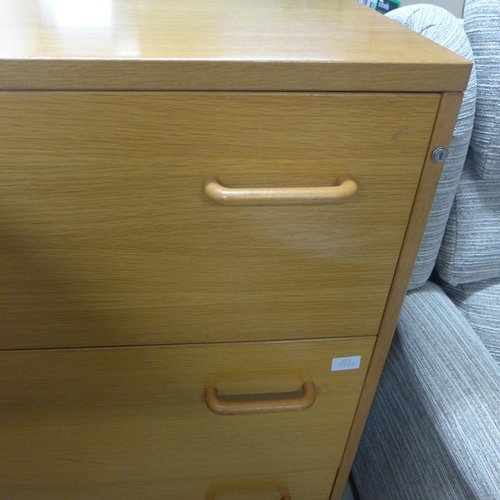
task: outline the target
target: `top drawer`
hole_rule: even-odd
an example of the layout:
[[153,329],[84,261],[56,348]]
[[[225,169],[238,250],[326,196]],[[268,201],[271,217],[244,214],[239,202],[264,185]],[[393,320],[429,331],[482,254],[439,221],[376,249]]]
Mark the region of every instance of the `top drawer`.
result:
[[[438,94],[301,94],[163,92],[0,92],[0,156],[0,348],[62,347],[309,338],[376,334],[402,243],[440,98]],[[330,186],[345,173],[352,175],[359,187],[355,200],[341,205],[221,206],[209,200],[202,189],[206,178],[213,175],[230,188]]]

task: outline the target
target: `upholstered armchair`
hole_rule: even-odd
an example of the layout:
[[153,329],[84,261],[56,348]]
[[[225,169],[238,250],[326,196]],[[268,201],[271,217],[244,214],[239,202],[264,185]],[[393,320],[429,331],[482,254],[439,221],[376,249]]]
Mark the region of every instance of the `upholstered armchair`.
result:
[[411,6],[391,12],[388,16],[473,61],[475,65],[463,103],[447,161],[382,378],[354,465],[353,474],[362,500],[500,500],[500,0],[467,0],[463,23],[442,9],[428,5]]

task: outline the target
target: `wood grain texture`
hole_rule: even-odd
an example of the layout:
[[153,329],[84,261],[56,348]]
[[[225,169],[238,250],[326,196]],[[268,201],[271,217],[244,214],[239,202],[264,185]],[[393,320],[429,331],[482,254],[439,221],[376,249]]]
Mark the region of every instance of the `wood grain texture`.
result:
[[253,90],[382,91],[463,91],[466,87],[472,63],[352,0],[310,0],[305,3],[274,0],[115,0],[69,2],[44,0],[0,0],[0,89],[7,90]]
[[[3,401],[0,416],[0,497],[19,500],[158,499],[190,500],[212,498],[223,500],[231,498],[277,500],[284,496],[305,500],[327,499],[347,437],[374,343],[375,338],[353,339],[255,344],[236,343],[232,344],[130,348],[12,351],[0,352],[0,392]],[[313,406],[305,412],[261,415],[217,416],[206,407],[203,394],[205,388],[216,386],[220,396],[229,399],[261,398],[268,394],[300,394],[302,384],[310,379],[316,386],[317,398]],[[362,356],[361,369],[338,372],[331,372],[332,357]]]
[[432,153],[436,147],[442,146],[449,147],[462,101],[463,95],[459,93],[448,93],[443,95],[419,186],[400,257],[386,306],[374,352],[356,415],[353,424],[346,449],[330,500],[340,500],[348,478],[369,412],[391,343],[411,276],[414,264],[424,232],[442,171],[443,163],[437,164],[432,159]]
[[[21,93],[0,93],[0,155],[0,348],[72,347],[315,338],[374,335],[378,329],[394,273],[439,102],[439,95],[399,94],[75,93]],[[272,187],[325,186],[347,172],[355,178],[359,188],[355,201],[343,205],[275,207],[223,207],[210,202],[203,193],[203,181],[212,174],[224,179],[228,186]]]

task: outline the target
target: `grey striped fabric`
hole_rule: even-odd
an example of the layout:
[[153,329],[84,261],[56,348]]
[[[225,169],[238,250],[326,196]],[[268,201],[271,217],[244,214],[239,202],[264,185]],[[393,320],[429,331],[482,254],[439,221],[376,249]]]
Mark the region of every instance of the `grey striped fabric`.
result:
[[496,279],[454,286],[443,283],[444,290],[462,313],[498,364],[500,365],[500,278]]
[[450,215],[437,262],[437,268],[442,279],[454,285],[467,283],[500,277],[500,181],[494,182],[481,179],[474,167],[474,161],[475,153],[470,152],[466,162]]
[[[476,76],[474,68],[465,94],[450,149],[450,157],[445,163],[443,172],[433,204],[429,219],[410,282],[409,289],[413,289],[422,285],[427,281],[434,267],[466,156],[473,127],[476,96]],[[472,49],[460,21],[443,9],[430,5],[418,5],[406,7],[392,11],[386,16],[402,24],[466,58],[472,61]]]
[[477,100],[477,109],[471,145],[475,153],[477,173],[484,179],[500,181],[500,0],[467,0],[464,15],[464,27],[472,46],[476,63],[478,87]]
[[362,500],[489,500],[500,499],[500,368],[456,307],[438,286],[429,282],[425,286],[411,292],[406,297],[396,334],[353,468],[354,478]]

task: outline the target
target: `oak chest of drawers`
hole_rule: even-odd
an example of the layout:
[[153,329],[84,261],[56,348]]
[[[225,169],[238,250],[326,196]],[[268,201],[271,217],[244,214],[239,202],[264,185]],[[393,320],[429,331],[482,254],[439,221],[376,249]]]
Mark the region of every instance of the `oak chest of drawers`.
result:
[[322,500],[341,496],[387,352],[442,166],[431,159],[435,147],[448,145],[470,70],[469,63],[351,0],[275,1],[141,1],[63,2],[3,1],[0,42],[0,375],[0,499],[280,500]]

